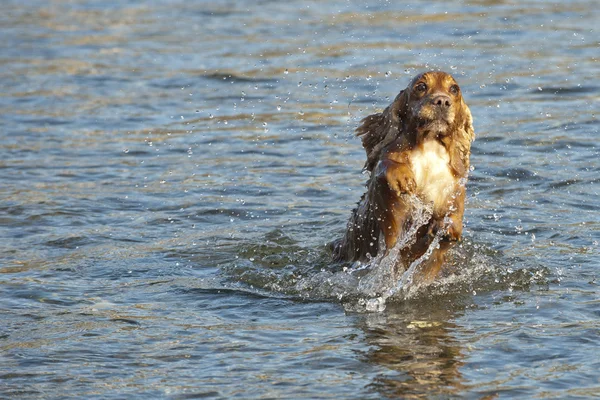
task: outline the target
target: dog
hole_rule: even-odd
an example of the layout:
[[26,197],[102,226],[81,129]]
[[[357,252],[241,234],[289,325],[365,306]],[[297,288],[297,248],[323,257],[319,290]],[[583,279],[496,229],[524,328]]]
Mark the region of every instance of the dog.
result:
[[356,131],[362,142],[367,158],[364,167],[370,174],[366,191],[349,219],[344,236],[330,244],[334,261],[366,261],[376,256],[382,246],[387,255],[413,224],[414,196],[432,210],[428,222],[418,227],[414,239],[399,251],[401,264],[406,268],[414,261],[423,256],[437,236],[439,240],[432,250],[428,259],[421,264],[413,282],[432,282],[441,271],[446,253],[453,243],[460,240],[461,236],[471,144],[475,137],[471,113],[463,98],[460,87],[450,74],[438,71],[429,71],[416,76],[384,111],[364,118]]

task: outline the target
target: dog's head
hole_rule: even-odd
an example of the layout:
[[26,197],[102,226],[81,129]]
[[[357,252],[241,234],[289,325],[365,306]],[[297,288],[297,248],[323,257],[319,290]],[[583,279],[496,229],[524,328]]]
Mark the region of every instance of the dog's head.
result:
[[470,111],[464,102],[460,88],[453,77],[449,74],[442,72],[426,72],[414,78],[411,83],[405,91],[407,100],[405,108],[407,128],[417,132],[417,140],[433,137],[443,137],[457,133],[457,130],[471,128],[464,125],[471,125]]
[[392,103],[383,112],[366,117],[357,130],[357,135],[361,136],[363,145],[367,153],[366,169],[371,170],[376,163],[382,150],[402,135],[406,136],[408,142],[414,144],[427,139],[436,139],[441,141],[447,146],[458,146],[462,153],[468,152],[474,136],[471,113],[462,96],[461,90],[454,78],[445,72],[431,71],[416,76],[405,90],[401,91]]

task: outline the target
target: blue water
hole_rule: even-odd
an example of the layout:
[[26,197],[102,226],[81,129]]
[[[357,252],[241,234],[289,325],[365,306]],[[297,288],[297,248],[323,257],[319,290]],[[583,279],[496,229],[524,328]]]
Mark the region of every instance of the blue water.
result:
[[[599,179],[599,9],[595,1],[413,1],[409,2],[289,1],[188,2],[175,0],[140,1],[5,1],[0,23],[0,398],[145,399],[149,398],[594,398],[600,394]],[[455,252],[455,274],[414,294],[392,296],[374,313],[365,306],[376,294],[364,290],[359,276],[338,270],[330,261],[325,244],[342,234],[350,212],[364,191],[364,152],[352,132],[362,117],[385,108],[417,72],[439,68],[455,75],[474,116],[477,140],[473,143],[463,245]]]

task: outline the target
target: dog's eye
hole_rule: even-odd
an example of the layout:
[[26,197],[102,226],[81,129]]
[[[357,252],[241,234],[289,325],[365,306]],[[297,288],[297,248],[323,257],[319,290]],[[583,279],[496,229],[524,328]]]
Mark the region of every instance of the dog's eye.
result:
[[427,85],[425,83],[421,82],[415,86],[415,90],[418,92],[425,92],[427,89]]
[[459,89],[458,85],[454,84],[456,85],[452,85],[449,90],[451,94],[455,95],[459,93],[460,89]]

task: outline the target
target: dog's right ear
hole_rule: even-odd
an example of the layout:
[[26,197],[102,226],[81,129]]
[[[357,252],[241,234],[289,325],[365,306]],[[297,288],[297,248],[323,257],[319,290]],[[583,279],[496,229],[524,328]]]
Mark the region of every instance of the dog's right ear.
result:
[[398,95],[393,102],[382,112],[368,116],[361,121],[361,125],[356,130],[356,135],[360,137],[367,156],[367,160],[363,168],[371,172],[378,160],[381,152],[383,148],[398,138],[402,130],[402,121],[406,118],[408,106],[408,90],[403,90]]

